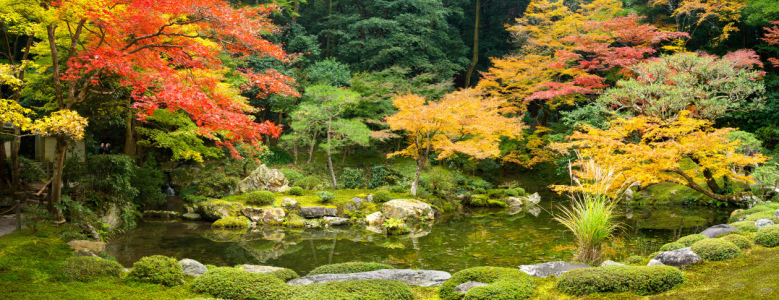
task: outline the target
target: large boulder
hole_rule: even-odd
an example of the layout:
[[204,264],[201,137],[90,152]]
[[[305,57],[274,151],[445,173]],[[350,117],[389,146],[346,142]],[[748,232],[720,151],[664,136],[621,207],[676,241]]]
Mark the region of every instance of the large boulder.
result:
[[204,265],[197,261],[190,259],[184,259],[178,262],[181,265],[183,273],[186,275],[196,276],[194,277],[200,276],[204,274],[208,271]]
[[568,262],[560,261],[552,262],[530,265],[523,265],[519,266],[520,270],[532,276],[543,278],[553,275],[558,276],[568,271],[575,269],[590,268],[590,266],[583,264],[577,264]]
[[241,193],[245,193],[257,191],[286,192],[289,188],[289,183],[283,174],[277,169],[270,169],[263,164],[256,169],[247,177],[240,182],[239,183],[236,190]]
[[225,200],[209,200],[197,204],[197,212],[206,220],[211,221],[215,221],[224,218],[230,217],[234,217],[243,216],[242,211],[243,207],[240,203],[224,201]]
[[648,266],[655,265],[663,265],[672,266],[680,268],[690,264],[695,263],[702,260],[696,253],[692,251],[690,247],[669,251],[660,253],[656,256],[647,264]]
[[435,216],[432,207],[428,204],[418,200],[410,199],[396,199],[384,203],[382,207],[382,213],[384,217],[388,219],[415,220],[433,220]]
[[708,228],[699,234],[706,236],[710,238],[715,238],[720,235],[733,231],[738,231],[738,228],[735,227],[730,225],[724,224],[718,224],[720,225],[715,225]]
[[96,242],[84,240],[74,240],[67,243],[73,250],[85,250],[90,251],[94,253],[99,253],[105,251],[106,247],[106,244],[102,242]]
[[367,218],[365,220],[369,226],[380,226],[383,224],[384,218],[382,212],[375,212],[365,217]]
[[768,226],[774,225],[774,223],[772,220],[768,219],[762,219],[755,221],[754,225],[759,228],[762,228]]
[[779,210],[777,210],[774,215],[774,217],[779,217]]
[[321,218],[326,216],[333,217],[337,216],[337,208],[325,207],[313,206],[308,207],[301,207],[298,213],[301,216],[305,218]]
[[280,224],[283,222],[286,215],[283,208],[253,208],[247,207],[242,209],[242,213],[253,222],[257,223],[270,224]]
[[111,230],[116,229],[122,226],[124,222],[121,217],[122,213],[122,209],[116,204],[108,204],[108,208],[104,210],[100,219],[103,223],[108,225]]
[[288,284],[293,285],[304,285],[337,281],[366,280],[382,279],[387,280],[397,280],[411,286],[420,286],[427,287],[440,285],[445,281],[452,277],[450,273],[442,271],[401,269],[385,269],[375,271],[355,273],[337,274],[326,274],[312,275],[303,277],[289,281]]
[[510,208],[514,208],[515,210],[521,207],[522,205],[522,200],[518,198],[514,197],[508,197],[504,202],[509,205]]

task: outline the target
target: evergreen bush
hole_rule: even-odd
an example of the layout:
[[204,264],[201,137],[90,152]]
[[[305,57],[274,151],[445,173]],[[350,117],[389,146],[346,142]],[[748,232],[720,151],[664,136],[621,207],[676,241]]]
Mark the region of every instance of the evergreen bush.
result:
[[705,260],[716,261],[729,259],[734,257],[741,253],[741,251],[738,246],[722,238],[715,238],[713,239],[706,239],[696,242],[691,246],[691,250]]
[[577,296],[599,293],[613,293],[632,292],[639,295],[651,295],[669,290],[680,284],[684,283],[685,279],[683,274],[678,268],[667,266],[606,266],[606,267],[575,269],[567,272],[558,277],[557,288],[564,293]]
[[279,172],[283,174],[288,181],[290,186],[295,184],[296,181],[304,177],[303,176],[300,172],[299,172],[295,170],[287,168],[281,168],[283,169],[279,169]]
[[[535,287],[531,276],[515,268],[487,267],[477,267],[463,270],[456,273],[441,286],[439,290],[439,297],[444,300],[454,300],[465,299],[480,300],[494,299],[498,300],[521,299],[531,298]],[[474,287],[463,295],[453,290],[460,284],[470,281],[475,281],[489,284],[486,286]]]
[[297,181],[296,182],[297,185],[307,190],[311,190],[315,188],[319,185],[321,184],[321,182],[317,177],[313,176],[307,176],[302,178]]
[[299,187],[300,186],[296,186],[291,188],[290,189],[288,192],[289,195],[300,196],[302,196],[304,192],[303,188]]
[[326,191],[320,191],[316,193],[317,195],[320,199],[322,203],[329,203],[333,200],[335,199],[335,195],[333,193]]
[[275,201],[275,197],[273,193],[269,191],[257,191],[246,194],[246,201],[248,204],[261,205],[261,206],[273,204]]
[[693,244],[701,240],[708,239],[708,237],[700,234],[694,234],[683,237],[676,241],[676,243],[679,243],[685,246],[685,247],[689,247]]
[[742,250],[745,250],[751,248],[753,244],[749,239],[741,235],[737,234],[729,234],[721,237],[723,239],[732,243],[738,247]]
[[373,198],[374,202],[379,203],[383,203],[391,200],[391,195],[389,191],[385,190],[378,190],[373,194]]
[[686,248],[686,246],[680,243],[676,242],[671,242],[673,243],[668,243],[663,245],[660,249],[660,251],[664,252],[669,251],[685,248]]
[[268,274],[251,273],[237,268],[218,267],[196,278],[191,285],[191,289],[196,292],[210,295],[217,298],[238,300],[253,299],[280,300],[285,300],[290,298],[296,290],[294,286],[287,285],[285,282],[275,276]]
[[93,256],[83,256],[79,257],[72,257],[66,260],[60,268],[62,275],[62,279],[72,281],[89,282],[101,278],[119,277],[123,271],[123,267],[117,262]]
[[160,255],[156,255],[148,257],[142,257],[139,261],[135,262],[131,271],[125,279],[131,281],[146,283],[159,284],[166,286],[175,286],[183,283],[183,273],[182,268],[176,259]]
[[409,286],[397,280],[360,280],[358,281],[342,281],[308,285],[298,288],[296,293],[288,300],[310,300],[314,299],[321,300],[414,300],[414,294]]
[[754,239],[756,244],[766,247],[774,247],[779,246],[779,225],[771,225],[759,229],[757,233],[755,234]]
[[355,189],[363,187],[365,184],[365,180],[364,173],[362,169],[350,168],[346,168],[345,167],[339,181],[341,185],[346,189]]

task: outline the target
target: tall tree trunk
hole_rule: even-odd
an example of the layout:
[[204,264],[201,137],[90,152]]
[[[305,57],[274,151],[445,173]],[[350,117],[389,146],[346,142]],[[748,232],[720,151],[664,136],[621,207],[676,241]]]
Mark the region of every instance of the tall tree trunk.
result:
[[308,153],[308,158],[306,164],[310,164],[312,160],[313,154],[316,144],[316,134],[314,134],[312,138],[310,147]]
[[299,0],[295,0],[294,2],[293,13],[291,21],[292,23],[296,23],[297,16],[299,11],[300,3],[300,1]]
[[[0,141],[0,187],[3,187],[6,183],[7,181],[10,185],[10,183],[9,179],[6,174],[7,174],[8,166],[6,162],[7,158],[7,154],[5,148],[5,141]],[[1,127],[3,125],[1,124],[0,124]]]
[[135,135],[134,124],[133,119],[134,121],[134,112],[128,106],[128,110],[126,118],[125,144],[124,147],[124,154],[128,156],[135,156],[136,152],[136,141],[134,137]]
[[679,169],[664,170],[666,171],[675,173],[681,176],[687,182],[686,186],[707,196],[711,198],[719,201],[726,202],[732,204],[744,204],[749,196],[743,195],[721,195],[711,191],[710,190],[699,185],[694,181],[694,179]]
[[11,182],[13,186],[17,187],[21,184],[20,177],[19,157],[19,153],[21,142],[21,129],[15,126],[14,131],[15,136],[11,142],[10,152],[11,170]]
[[410,191],[412,195],[416,196],[418,191],[418,185],[422,167],[423,166],[424,158],[420,157],[417,160],[416,169],[414,179],[411,186],[411,190]]
[[466,88],[470,87],[472,75],[478,61],[479,51],[479,26],[480,20],[481,0],[476,0],[475,13],[474,31],[473,50],[473,55],[471,63],[469,66],[466,76],[466,80],[465,85]]
[[299,150],[298,143],[293,142],[293,154],[294,158],[293,162],[293,166],[297,167],[298,158],[299,154]]
[[58,209],[53,208],[53,204],[58,203],[61,198],[63,182],[62,181],[62,174],[64,167],[64,161],[66,157],[66,152],[69,145],[69,140],[64,134],[60,134],[56,136],[57,143],[56,144],[56,151],[53,169],[53,176],[51,186],[51,192],[49,204],[49,209],[54,220],[58,220],[62,218],[61,214]]
[[331,132],[330,134],[331,128],[331,122],[332,121],[328,122],[327,135],[327,141],[328,147],[326,147],[327,160],[330,174],[331,176],[333,189],[337,189],[337,183],[334,171],[331,154],[331,146],[332,148],[331,139]]

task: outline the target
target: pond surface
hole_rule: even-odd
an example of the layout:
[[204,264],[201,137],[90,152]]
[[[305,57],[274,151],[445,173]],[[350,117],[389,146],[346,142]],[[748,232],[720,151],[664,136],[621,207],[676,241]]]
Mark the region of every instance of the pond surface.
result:
[[[179,259],[190,258],[205,264],[228,266],[243,264],[258,264],[289,268],[303,275],[320,265],[353,261],[370,261],[386,263],[399,268],[435,269],[452,272],[471,267],[488,265],[492,266],[515,267],[519,265],[571,259],[576,249],[575,239],[564,227],[552,219],[550,211],[567,203],[563,200],[545,200],[538,207],[516,211],[492,209],[467,209],[461,212],[448,213],[436,220],[434,225],[412,231],[411,235],[389,236],[369,231],[362,227],[335,227],[320,229],[288,229],[276,227],[261,227],[248,230],[212,230],[209,222],[167,221],[148,219],[139,222],[138,227],[113,239],[108,246],[108,252],[126,267],[130,267],[143,256],[164,255]],[[711,225],[725,223],[731,209],[676,206],[646,206],[630,207],[624,206],[621,213],[624,227],[603,251],[606,259],[619,260],[631,255],[647,255],[658,250],[661,245],[683,235],[699,232]]]

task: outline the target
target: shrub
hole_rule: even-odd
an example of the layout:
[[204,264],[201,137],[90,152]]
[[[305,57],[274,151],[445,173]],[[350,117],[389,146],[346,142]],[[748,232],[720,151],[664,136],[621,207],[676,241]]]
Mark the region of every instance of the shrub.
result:
[[374,202],[379,203],[383,203],[391,200],[392,198],[389,191],[385,190],[378,190],[373,194],[373,198]]
[[313,176],[306,176],[296,181],[296,185],[297,185],[307,190],[311,190],[315,188],[319,185],[321,184],[321,182],[317,177]]
[[145,257],[134,263],[133,268],[126,278],[125,280],[146,283],[159,284],[167,286],[175,286],[181,284],[183,281],[183,273],[182,268],[176,259],[160,255],[153,255],[155,256]]
[[485,189],[483,188],[477,188],[473,190],[475,194],[477,194],[482,195],[487,193]]
[[646,260],[644,257],[636,255],[635,255],[628,257],[624,262],[625,264],[634,265],[639,264],[643,265],[646,261]]
[[252,273],[236,268],[219,267],[214,269],[195,279],[191,285],[191,289],[196,292],[210,295],[218,298],[239,300],[248,299],[259,299],[276,300],[289,299],[295,290],[294,287],[288,285],[280,279],[270,274],[264,274]]
[[504,195],[504,190],[500,189],[490,189],[492,190],[488,190],[487,193],[488,197],[492,199],[499,199],[503,197]]
[[515,197],[519,196],[519,192],[517,190],[513,189],[507,189],[505,190],[504,191],[504,195],[508,197]]
[[779,246],[779,225],[773,225],[767,226],[759,229],[754,238],[756,244],[761,245],[765,247],[774,247]]
[[676,243],[680,243],[686,247],[690,247],[691,246],[695,243],[701,240],[708,239],[708,237],[700,234],[694,234],[683,237],[676,241]]
[[269,205],[275,202],[275,197],[273,193],[269,191],[257,191],[246,194],[246,201],[248,204],[261,205]]
[[389,186],[388,190],[393,193],[402,193],[407,191],[410,189],[399,185]]
[[288,192],[289,195],[300,196],[302,196],[304,191],[303,188],[299,187],[300,186],[296,186],[291,188],[290,189]]
[[715,261],[723,260],[732,258],[741,253],[741,251],[738,246],[726,240],[719,238],[713,239],[706,239],[698,241],[691,246],[691,250],[697,254],[702,258],[706,260]]
[[387,168],[383,165],[375,165],[371,167],[372,175],[368,187],[374,189],[384,186],[396,184],[401,181],[402,181],[403,177],[400,173],[394,170]]
[[414,299],[414,294],[410,287],[400,281],[394,280],[362,280],[358,281],[348,281],[332,282],[308,285],[302,288],[298,289],[298,293],[293,296],[290,300],[306,300],[317,299],[340,300],[410,300]]
[[328,203],[333,200],[335,199],[335,195],[333,193],[326,191],[320,191],[316,193],[317,195],[320,199],[322,203]]
[[671,242],[673,243],[668,243],[664,245],[660,248],[660,251],[664,252],[669,251],[685,248],[686,246],[680,243],[676,242]]
[[365,178],[364,173],[362,169],[350,168],[346,167],[348,168],[344,168],[343,172],[340,178],[340,184],[346,189],[354,189],[362,187],[365,185]]
[[744,250],[748,249],[752,247],[752,242],[747,238],[741,235],[735,234],[730,234],[728,235],[722,236],[721,238],[732,243],[738,247],[742,250]]
[[246,228],[250,227],[251,223],[246,217],[241,216],[237,217],[228,217],[222,218],[212,223],[211,228]]
[[288,181],[289,185],[293,185],[296,181],[304,177],[303,176],[303,175],[297,171],[292,169],[286,168],[281,168],[283,169],[279,169],[279,172],[283,174]]
[[273,271],[266,274],[268,274],[280,279],[281,280],[285,282],[289,281],[290,280],[295,279],[300,277],[294,270],[283,268],[284,269]]
[[525,190],[522,188],[515,188],[514,190],[520,195],[518,196],[523,196],[527,194]]
[[[46,175],[44,171],[39,164],[34,161],[23,156],[19,155],[18,157],[19,173],[19,178],[26,183],[30,183],[38,181],[45,177]],[[7,159],[7,162],[10,166],[10,155]]]
[[117,262],[93,256],[83,256],[81,257],[72,257],[66,260],[60,268],[62,273],[62,277],[64,280],[88,282],[101,278],[112,277],[119,277],[123,272],[123,267]]
[[339,274],[354,273],[374,271],[384,269],[394,269],[394,267],[387,265],[378,263],[368,262],[348,262],[344,263],[332,264],[320,266],[308,273],[308,275],[329,274]]
[[575,295],[586,295],[594,293],[611,293],[632,292],[639,295],[648,295],[666,291],[680,284],[684,283],[685,279],[682,272],[678,268],[667,266],[609,266],[595,268],[575,269],[567,272],[558,277],[557,288],[566,294]]
[[[446,300],[471,299],[475,300],[484,299],[525,299],[531,297],[535,287],[531,276],[515,268],[487,267],[477,267],[463,270],[456,273],[441,286],[439,290],[439,295],[441,299]],[[470,281],[475,281],[489,284],[486,286],[476,287],[471,289],[464,295],[454,291],[455,287],[461,284]]]
[[165,203],[165,195],[162,191],[162,188],[165,183],[164,173],[154,168],[155,164],[153,160],[150,160],[145,163],[143,167],[133,166],[134,170],[131,177],[131,185],[138,189],[138,193],[133,202],[142,207],[146,207]]
[[739,229],[739,231],[752,232],[757,232],[759,228],[755,226],[753,221],[739,221],[741,222],[737,222],[730,224],[730,225],[735,227]]

